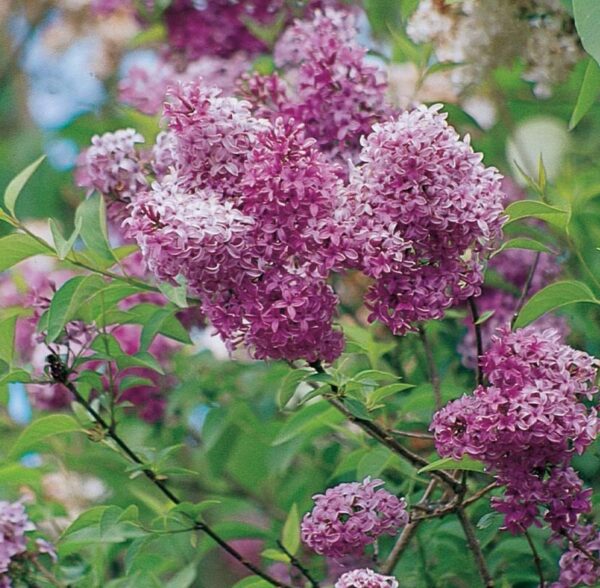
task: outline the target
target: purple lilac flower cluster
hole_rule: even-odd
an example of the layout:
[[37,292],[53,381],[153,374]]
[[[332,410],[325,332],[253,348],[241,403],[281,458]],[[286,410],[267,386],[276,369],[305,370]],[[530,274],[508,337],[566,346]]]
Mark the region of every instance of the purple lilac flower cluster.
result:
[[386,576],[376,573],[370,569],[366,568],[364,569],[359,569],[348,572],[342,575],[337,581],[334,588],[399,588],[399,583],[395,578],[390,576]]
[[575,528],[580,513],[589,511],[591,490],[583,488],[583,483],[569,464],[574,453],[582,453],[596,437],[598,426],[596,411],[583,403],[597,392],[595,385],[597,362],[588,355],[562,344],[558,332],[551,330],[540,332],[532,327],[511,332],[505,327],[492,338],[491,346],[482,359],[482,369],[490,385],[477,387],[473,395],[466,395],[452,402],[435,414],[431,426],[439,454],[458,459],[465,455],[483,461],[505,488],[504,496],[492,499],[494,508],[505,515],[505,527],[517,534],[533,524],[539,524],[540,509],[544,509],[543,517],[556,533]]
[[382,70],[365,62],[366,49],[356,41],[355,17],[352,13],[329,9],[324,12],[317,11],[312,21],[298,21],[286,31],[275,47],[274,56],[277,66],[288,74],[282,79],[277,73],[270,76],[255,75],[244,80],[241,89],[261,115],[272,120],[282,117],[304,123],[308,135],[316,139],[321,150],[331,158],[345,163],[349,159],[356,159],[360,150],[360,137],[369,133],[374,123],[381,121],[391,113],[385,99],[387,84]]
[[[94,139],[104,170],[96,168],[91,154],[82,162],[81,176],[103,193],[118,182],[123,160],[144,163],[148,179],[142,184],[136,165],[131,164],[137,193],[132,198],[124,225],[130,238],[138,242],[148,267],[159,279],[169,281],[183,274],[191,292],[202,300],[202,309],[231,348],[244,343],[256,357],[334,361],[343,349],[342,335],[332,326],[338,299],[327,281],[331,273],[358,269],[375,281],[366,298],[373,320],[380,319],[397,333],[408,331],[416,321],[442,317],[444,310],[480,292],[483,258],[499,237],[502,223],[500,177],[494,168],[486,168],[465,139],[461,140],[436,108],[421,108],[389,118],[388,122],[372,123],[389,115],[388,108],[361,101],[361,86],[371,84],[383,101],[375,72],[363,63],[365,52],[356,45],[351,17],[333,11],[317,12],[312,23],[297,23],[282,40],[278,55],[283,62],[294,64],[296,81],[311,75],[322,81],[326,72],[348,84],[339,91],[349,101],[337,103],[326,93],[305,102],[332,108],[328,114],[300,107],[279,78],[268,78],[273,87],[255,82],[260,95],[281,106],[271,113],[264,103],[241,100],[196,79],[169,88],[164,113],[168,127],[149,154],[132,152],[129,141],[113,149],[114,135]],[[326,132],[316,127],[330,118],[333,125],[359,121],[349,134],[331,126]],[[361,148],[356,166],[341,166],[339,154]],[[320,51],[322,73],[311,73],[315,63],[305,51]],[[361,118],[363,110],[377,114],[373,119]],[[311,40],[303,47],[298,39]],[[306,81],[306,88],[318,88]]]
[[8,575],[9,567],[13,559],[18,556],[24,554],[27,550],[27,541],[25,533],[36,529],[29,519],[21,502],[10,503],[5,501],[0,501],[0,581],[4,582],[4,586],[11,586],[10,580]]
[[561,557],[559,562],[560,574],[558,581],[552,584],[550,588],[570,588],[581,585],[590,586],[596,586],[600,581],[600,566],[591,558],[585,552],[596,558],[600,558],[600,532],[594,525],[580,525],[575,527],[569,535],[577,544],[570,542],[569,548]]
[[482,260],[499,239],[502,220],[500,176],[495,169],[484,167],[481,155],[474,153],[467,140],[461,140],[436,107],[422,107],[405,112],[388,122],[375,125],[371,134],[364,139],[360,156],[361,164],[352,173],[349,186],[356,222],[353,232],[361,246],[361,270],[376,281],[367,294],[366,302],[372,312],[370,320],[379,319],[396,333],[405,333],[413,322],[442,317],[445,309],[479,293],[482,280]]
[[384,483],[380,480],[371,480],[367,477],[363,482],[343,483],[313,497],[315,505],[312,511],[304,516],[301,526],[302,540],[318,554],[339,558],[349,554],[356,555],[361,553],[364,547],[377,541],[378,537],[384,534],[394,534],[409,521],[405,499],[400,499],[380,487]]

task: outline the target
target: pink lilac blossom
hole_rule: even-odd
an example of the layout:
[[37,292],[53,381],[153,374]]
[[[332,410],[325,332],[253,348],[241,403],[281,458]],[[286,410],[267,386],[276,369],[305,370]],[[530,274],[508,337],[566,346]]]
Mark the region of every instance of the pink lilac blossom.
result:
[[144,164],[140,152],[136,149],[136,145],[144,142],[143,136],[134,130],[129,128],[94,136],[92,140],[92,145],[81,153],[78,159],[76,174],[76,180],[79,186],[88,188],[88,195],[96,190],[103,195],[107,204],[107,210],[110,220],[119,225],[127,216],[127,206],[147,185],[144,173]]
[[[558,581],[552,584],[550,588],[573,588],[580,585],[591,586],[597,586],[600,581],[600,566],[574,545],[571,541],[567,550],[561,557],[559,562],[560,572]],[[594,525],[584,525],[580,524],[570,532],[570,537],[576,540],[579,546],[597,558],[600,558],[600,533]]]
[[199,82],[188,82],[172,88],[168,91],[164,112],[169,128],[176,137],[174,151],[179,182],[187,188],[211,188],[233,197],[237,195],[238,184],[243,172],[244,162],[251,149],[257,134],[266,128],[266,122],[253,117],[250,112],[250,103],[231,97],[225,97],[218,88],[206,88]]
[[304,516],[301,526],[302,541],[317,553],[331,557],[338,558],[351,554],[360,554],[366,546],[375,542],[381,534],[395,534],[399,528],[407,524],[409,519],[405,499],[400,499],[379,487],[384,483],[380,480],[371,480],[367,477],[362,483],[343,483],[320,494],[314,495],[315,505],[312,511]]
[[507,328],[500,329],[480,363],[490,385],[478,387],[474,393],[451,402],[435,414],[431,426],[439,454],[459,459],[465,455],[483,461],[506,488],[504,495],[492,500],[494,508],[505,515],[505,527],[516,534],[532,524],[539,524],[540,509],[545,509],[544,518],[556,532],[574,527],[579,514],[589,510],[591,491],[586,489],[569,463],[574,453],[582,453],[596,437],[598,426],[596,410],[582,403],[597,392],[595,385],[597,362],[591,356],[562,344],[558,333],[552,330],[540,331],[531,327],[511,333]]
[[360,148],[360,136],[369,133],[373,124],[386,118],[390,112],[385,99],[387,85],[383,71],[365,62],[366,49],[358,44],[354,14],[328,9],[324,12],[317,10],[312,21],[298,21],[286,31],[275,47],[274,55],[277,66],[290,70],[285,81],[277,80],[276,76],[254,76],[246,80],[244,91],[261,115],[273,119],[283,116],[305,124],[307,134],[316,139],[320,149],[332,159],[345,163],[349,159],[356,159]]
[[389,122],[374,125],[372,134],[363,139],[359,165],[351,174],[348,197],[354,220],[353,235],[362,246],[361,271],[376,280],[365,298],[371,311],[370,320],[379,319],[397,334],[411,329],[414,322],[442,317],[447,308],[479,294],[482,281],[482,260],[501,236],[502,206],[501,177],[494,168],[484,167],[481,154],[474,153],[467,138],[461,140],[454,129],[448,125],[438,106],[422,107],[404,113]]
[[334,588],[399,588],[399,583],[394,577],[381,575],[367,568],[363,569],[359,569],[348,572],[341,576],[337,581]]
[[6,501],[0,501],[0,575],[6,574],[9,570],[10,563],[14,558],[26,552],[27,548],[27,541],[25,533],[36,529],[28,517],[22,502],[16,502],[10,503]]
[[248,59],[244,54],[238,53],[226,59],[214,56],[206,56],[190,63],[181,71],[172,62],[161,59],[158,64],[154,64],[150,67],[135,66],[130,69],[127,74],[119,83],[119,96],[121,101],[148,115],[155,115],[160,112],[164,103],[168,88],[179,83],[201,80],[206,87],[219,87],[226,94],[232,93],[236,86],[236,82],[249,67]]

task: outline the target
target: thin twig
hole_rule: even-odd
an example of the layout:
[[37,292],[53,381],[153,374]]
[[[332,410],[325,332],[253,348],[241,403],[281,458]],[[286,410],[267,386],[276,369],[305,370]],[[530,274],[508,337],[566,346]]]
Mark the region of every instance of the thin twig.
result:
[[419,326],[419,333],[425,353],[428,373],[434,392],[435,406],[436,410],[440,410],[442,407],[442,400],[440,379],[438,371],[436,367],[433,354],[425,329],[421,326]]
[[[408,546],[422,520],[415,520],[408,523],[404,528],[393,548],[381,568],[382,574],[391,574],[399,561],[403,553]],[[437,480],[431,480],[422,497],[417,506],[427,503],[437,484]]]
[[394,429],[390,431],[395,435],[410,438],[420,439],[425,440],[433,440],[434,438],[433,434],[426,433],[407,431]]
[[542,563],[538,552],[528,531],[524,528],[524,534],[531,550],[533,557],[535,566],[539,576],[540,582],[539,588],[545,588],[546,585],[543,572]]
[[488,568],[480,545],[471,522],[465,512],[463,507],[459,507],[456,512],[457,515],[463,529],[470,549],[473,554],[477,568],[486,588],[494,588],[494,583],[491,574]]
[[476,362],[476,377],[477,385],[482,386],[483,384],[483,374],[481,368],[480,361],[483,354],[483,344],[482,339],[481,326],[479,323],[479,314],[476,303],[473,297],[468,297],[468,303],[472,318],[473,327],[475,332],[476,348],[477,357]]
[[[142,466],[141,471],[173,504],[178,505],[182,502],[151,469],[147,468],[142,460],[79,392],[74,383],[68,379],[70,374],[62,362],[58,365],[58,369],[52,369],[53,382],[62,384],[69,389],[78,403],[84,407],[96,422],[132,462]],[[216,543],[250,571],[272,585],[279,588],[291,588],[289,585],[279,582],[256,566],[219,536],[209,525],[201,521],[194,521],[194,528],[206,534]],[[60,358],[56,357],[53,359],[60,362]]]
[[320,584],[313,578],[309,570],[286,548],[282,542],[278,540],[277,544],[280,548],[289,558],[292,565],[307,579],[310,584],[312,588],[320,588]]
[[512,318],[511,321],[511,329],[512,329],[518,316],[524,305],[530,290],[533,278],[537,269],[541,253],[537,252],[535,256],[534,261],[530,269],[528,274],[519,299]]

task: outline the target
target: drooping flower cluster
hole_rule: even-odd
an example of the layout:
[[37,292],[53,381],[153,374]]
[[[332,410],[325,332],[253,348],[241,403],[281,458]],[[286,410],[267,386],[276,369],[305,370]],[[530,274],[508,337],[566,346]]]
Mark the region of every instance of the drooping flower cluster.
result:
[[416,321],[442,317],[447,308],[478,294],[482,278],[482,258],[500,236],[502,204],[501,177],[495,169],[485,167],[481,162],[481,155],[474,153],[467,140],[461,140],[436,107],[420,108],[403,113],[392,121],[375,125],[372,133],[362,141],[361,162],[350,178],[349,192],[355,223],[353,232],[361,246],[360,270],[376,280],[367,295],[366,302],[372,312],[371,319],[379,319],[397,333],[404,333]]
[[511,0],[503,3],[492,0],[469,0],[451,5],[438,0],[421,0],[415,12],[409,20],[407,31],[412,40],[421,43],[433,43],[439,61],[463,64],[452,72],[452,80],[460,88],[480,82],[489,71],[500,66],[510,66],[519,55],[525,62],[524,80],[534,83],[534,92],[541,97],[549,96],[554,85],[563,82],[582,55],[572,18],[559,0]]
[[317,11],[312,21],[299,21],[284,34],[276,46],[274,54],[276,64],[289,73],[284,80],[276,74],[262,77],[258,75],[247,79],[243,91],[261,115],[273,119],[283,116],[305,124],[307,134],[316,139],[321,150],[330,157],[345,162],[348,158],[355,159],[360,149],[360,137],[369,133],[373,124],[384,119],[391,112],[385,101],[386,84],[383,71],[365,62],[366,49],[357,42],[355,20],[352,13],[332,10]]
[[334,588],[399,588],[399,583],[395,578],[390,576],[386,576],[376,573],[370,569],[366,568],[364,569],[359,569],[348,572],[341,576],[337,581]]
[[127,215],[127,206],[146,185],[143,169],[144,164],[136,145],[144,142],[144,137],[132,129],[122,129],[112,133],[108,132],[101,136],[95,135],[92,139],[92,145],[81,153],[78,162],[78,167],[76,179],[79,186],[87,188],[90,193],[97,189],[106,199],[109,218],[114,222],[120,224]]
[[6,501],[0,501],[0,579],[9,572],[9,567],[13,559],[27,551],[27,541],[25,533],[36,529],[28,517],[24,507],[21,502],[10,503]]
[[[283,37],[277,51],[278,58],[293,69],[291,77],[298,86],[292,93],[280,77],[248,78],[245,90],[250,102],[233,97],[196,79],[169,88],[164,112],[168,129],[159,135],[150,155],[139,155],[153,175],[131,200],[126,227],[129,238],[137,240],[149,269],[161,280],[172,281],[182,274],[193,294],[201,298],[203,311],[232,347],[243,343],[258,357],[333,361],[342,350],[342,337],[332,327],[337,298],[326,281],[332,273],[357,268],[376,281],[367,296],[372,320],[380,319],[399,334],[413,327],[415,321],[441,317],[447,308],[480,291],[483,258],[498,237],[502,223],[500,177],[493,168],[485,168],[466,140],[461,140],[435,108],[421,108],[373,125],[389,114],[376,71],[364,64],[364,50],[357,45],[351,16],[335,11],[318,12],[310,23],[299,22]],[[348,173],[339,160],[358,155],[358,164]],[[338,97],[311,93],[318,85],[339,91]],[[365,83],[375,101],[363,100]],[[116,172],[106,166],[107,178]]]
[[600,580],[600,566],[592,559],[585,554],[583,549],[596,558],[600,558],[600,533],[594,525],[577,525],[569,535],[577,542],[578,548],[571,542],[568,549],[561,557],[559,562],[560,574],[558,581],[552,584],[550,588],[572,588],[579,585],[596,586]]
[[313,497],[315,505],[312,511],[304,516],[301,526],[302,541],[319,554],[337,558],[347,555],[359,555],[366,546],[377,541],[378,537],[384,534],[396,534],[399,528],[407,524],[409,519],[405,499],[400,499],[380,487],[384,483],[380,480],[371,480],[367,477],[363,482],[343,483]]
[[504,496],[493,500],[494,508],[505,515],[505,526],[516,534],[539,520],[541,508],[545,509],[544,518],[556,532],[573,528],[580,513],[589,511],[591,490],[584,489],[583,484],[569,464],[573,453],[582,453],[597,436],[598,422],[595,409],[587,407],[583,401],[595,395],[596,361],[588,355],[561,344],[559,334],[551,330],[539,332],[531,327],[511,333],[507,328],[499,331],[482,361],[483,371],[489,382],[487,387],[479,386],[471,396],[464,396],[450,403],[435,415],[431,425],[439,455],[457,458],[467,455],[484,462],[506,488]]

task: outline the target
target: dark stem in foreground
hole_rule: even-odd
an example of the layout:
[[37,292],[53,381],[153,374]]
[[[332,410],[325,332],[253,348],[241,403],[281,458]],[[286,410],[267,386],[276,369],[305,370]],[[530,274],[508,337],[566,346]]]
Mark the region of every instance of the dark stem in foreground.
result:
[[476,351],[477,355],[476,362],[476,377],[477,385],[483,386],[483,374],[481,369],[480,360],[483,353],[483,346],[481,328],[479,321],[480,317],[476,303],[473,297],[468,297],[468,303],[472,318],[473,327],[475,332],[476,344]]
[[319,584],[312,576],[309,570],[286,548],[282,542],[278,540],[277,544],[280,548],[289,558],[292,565],[307,579],[310,584],[312,588],[320,588]]
[[533,278],[534,278],[540,258],[541,253],[537,252],[535,256],[534,261],[530,269],[524,285],[519,299],[516,306],[515,311],[511,320],[511,329],[512,329],[517,318],[524,305],[530,290]]
[[427,335],[423,326],[419,326],[419,335],[422,342],[425,353],[428,373],[434,391],[435,407],[438,412],[442,407],[441,383],[438,371],[436,367],[432,349]]
[[[141,466],[143,474],[173,503],[178,506],[182,502],[151,469],[147,468],[142,460],[104,419],[79,392],[74,383],[69,380],[69,370],[55,353],[48,357],[50,369],[54,383],[62,384],[72,393],[78,403],[84,407],[95,421],[116,444],[130,460]],[[226,542],[207,524],[201,521],[194,521],[194,529],[203,532],[247,569],[273,586],[280,588],[293,588],[288,585],[278,581],[246,559],[243,555]]]
[[541,559],[534,543],[528,531],[524,529],[524,534],[528,543],[533,556],[534,562],[540,581],[539,588],[545,588],[546,585],[544,576],[543,571]]
[[470,549],[474,556],[475,562],[481,577],[484,583],[485,588],[494,588],[494,582],[488,568],[480,545],[478,541],[473,527],[463,507],[459,507],[456,512],[457,515],[463,529]]

